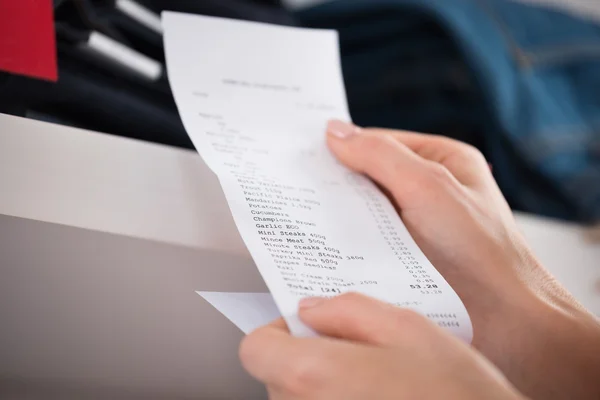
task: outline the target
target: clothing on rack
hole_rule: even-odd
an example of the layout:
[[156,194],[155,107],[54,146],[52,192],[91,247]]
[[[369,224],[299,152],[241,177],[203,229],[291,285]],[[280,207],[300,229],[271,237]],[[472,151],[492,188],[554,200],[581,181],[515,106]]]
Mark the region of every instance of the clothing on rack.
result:
[[538,7],[506,0],[339,0],[299,12],[296,16],[307,26],[338,29],[342,48],[342,60],[351,113],[358,124],[384,126],[451,135],[479,146],[493,165],[495,177],[513,208],[549,216],[582,221],[600,221],[600,38],[600,25],[554,9]]
[[274,23],[336,29],[340,32],[341,55],[351,114],[358,124],[396,128],[449,135],[479,147],[492,163],[497,182],[514,208],[544,215],[582,221],[600,220],[600,73],[600,25],[571,13],[508,0],[337,0],[291,14],[276,0],[54,0],[57,38],[59,78],[57,84],[0,72],[0,111],[60,122],[84,128],[177,146],[193,148],[183,128],[164,73],[164,55],[161,32],[157,22],[162,9]]
[[141,3],[158,12],[164,10],[175,11],[196,14],[247,20],[270,23],[281,25],[298,25],[292,14],[285,9],[279,0],[202,0],[198,1],[194,0],[140,0]]

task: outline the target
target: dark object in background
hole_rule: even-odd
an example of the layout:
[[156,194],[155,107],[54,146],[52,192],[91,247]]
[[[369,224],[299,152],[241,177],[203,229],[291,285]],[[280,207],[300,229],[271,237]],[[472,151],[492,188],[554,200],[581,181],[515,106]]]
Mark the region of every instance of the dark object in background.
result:
[[600,58],[600,26],[553,10],[503,0],[341,0],[312,8],[296,15],[305,26],[339,29],[342,51],[342,60],[351,113],[356,122],[363,125],[376,125],[449,135],[474,144],[481,149],[493,165],[494,174],[503,192],[513,208],[553,217],[589,222],[600,221]]
[[476,85],[456,43],[434,16],[415,8],[377,5],[368,6],[365,0],[359,11],[356,2],[345,5],[342,1],[298,14],[305,25],[322,28],[329,27],[339,31],[345,83],[352,117],[357,124],[365,126],[378,126],[441,134],[461,140],[481,148],[483,144],[481,129],[484,108]]
[[[290,25],[296,24],[337,29],[340,33],[344,74],[352,116],[356,123],[443,134],[468,142],[481,149],[493,165],[495,176],[511,206],[517,209],[549,216],[588,222],[600,219],[600,28],[592,23],[554,11],[503,0],[338,0],[291,16],[276,0],[136,0],[157,13],[164,9]],[[161,35],[115,9],[115,0],[55,0],[59,58],[59,80],[57,85],[0,73],[0,111],[171,145],[193,148],[182,126],[164,74],[164,59]],[[153,60],[162,66],[163,76],[153,80],[144,79],[131,71],[82,51],[80,45],[90,38],[90,32],[97,32]]]
[[[194,148],[183,127],[172,97],[165,74],[164,53],[161,34],[118,10],[115,0],[54,0],[57,37],[59,78],[55,84],[8,74],[0,74],[0,112],[23,116],[134,138],[187,148]],[[257,0],[164,0],[134,0],[139,4],[159,14],[162,9],[290,25],[295,21],[277,1]],[[92,34],[118,46],[124,46],[140,58],[160,69],[159,76],[149,78],[124,65],[94,53],[89,45]]]
[[144,4],[157,12],[164,10],[175,11],[195,14],[215,16],[271,23],[281,25],[296,25],[296,22],[292,15],[282,6],[280,0],[142,0]]

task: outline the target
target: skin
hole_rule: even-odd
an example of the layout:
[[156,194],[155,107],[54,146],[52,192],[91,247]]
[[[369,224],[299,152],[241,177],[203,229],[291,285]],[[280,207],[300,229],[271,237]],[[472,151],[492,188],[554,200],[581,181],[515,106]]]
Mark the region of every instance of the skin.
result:
[[473,147],[444,137],[380,129],[363,129],[337,120],[328,124],[327,143],[333,155],[346,166],[373,179],[394,202],[402,219],[420,247],[461,298],[471,317],[474,329],[473,346],[465,345],[414,312],[390,306],[356,294],[343,295],[333,299],[304,299],[299,310],[300,318],[322,336],[310,339],[292,338],[281,320],[258,330],[243,339],[240,349],[241,362],[251,375],[265,383],[272,399],[368,398],[387,399],[469,399],[474,398],[511,399],[527,397],[534,399],[600,399],[600,324],[543,268],[525,242],[483,156]]
[[417,313],[389,305],[355,293],[349,293],[329,300],[313,303],[303,302],[300,317],[324,337],[299,339],[290,335],[282,319],[251,334],[243,341],[240,352],[243,365],[253,376],[266,384],[271,400],[309,399],[383,399],[486,399],[503,400],[523,398],[492,364],[474,350]]

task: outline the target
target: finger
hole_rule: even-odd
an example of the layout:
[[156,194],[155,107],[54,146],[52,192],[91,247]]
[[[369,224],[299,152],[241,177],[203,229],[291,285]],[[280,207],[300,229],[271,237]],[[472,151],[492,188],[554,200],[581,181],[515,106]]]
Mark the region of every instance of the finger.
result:
[[266,325],[266,327],[268,327],[279,330],[289,333],[289,330],[287,324],[283,318],[282,317],[273,321]]
[[270,324],[256,330],[244,338],[240,345],[239,356],[243,366],[251,376],[268,385],[285,389],[290,392],[300,392],[306,387],[313,387],[323,380],[331,369],[328,363],[339,351],[339,344],[332,344],[331,339],[321,338],[297,338],[291,336],[282,318]]
[[275,389],[277,394],[292,396],[282,398],[317,398],[314,394],[328,385],[337,380],[332,378],[339,375],[344,366],[351,363],[339,360],[349,358],[356,345],[348,342],[338,341],[328,338],[317,337],[313,338],[297,338],[272,327],[264,327],[247,336],[240,347],[240,357],[243,366],[254,378]]
[[239,349],[239,357],[244,368],[255,378],[266,383],[270,381],[277,370],[286,359],[286,355],[293,351],[293,346],[294,338],[291,336],[283,319],[279,319],[267,325],[257,329],[250,333],[241,341]]
[[[266,325],[255,330],[245,337],[240,344],[239,353],[242,364],[249,370],[263,369],[262,362],[267,361],[270,355],[269,352],[273,347],[284,346],[289,342],[290,334],[287,324],[283,318],[279,318]],[[264,376],[264,373],[257,371],[257,375]],[[261,353],[265,351],[266,355]]]
[[322,335],[377,345],[394,347],[406,341],[407,336],[423,334],[436,327],[424,317],[410,310],[397,307],[357,293],[347,293],[330,299],[320,298],[308,298],[301,301],[299,309],[299,317],[309,326]]
[[381,135],[389,135],[425,159],[444,165],[459,181],[465,185],[470,186],[481,184],[483,180],[491,178],[489,165],[479,150],[472,146],[454,139],[438,135],[426,134],[397,130],[373,128],[366,131]]
[[267,389],[268,399],[271,400],[292,400],[292,399],[288,393],[282,388],[271,385],[269,385],[265,388]]
[[419,204],[422,199],[424,189],[429,189],[439,190],[441,180],[449,182],[453,179],[450,173],[443,167],[421,157],[390,135],[383,135],[371,132],[340,121],[330,121],[328,128],[327,142],[333,154],[344,164],[357,172],[366,174],[378,183],[389,190],[398,204],[402,208],[409,208],[415,204]]

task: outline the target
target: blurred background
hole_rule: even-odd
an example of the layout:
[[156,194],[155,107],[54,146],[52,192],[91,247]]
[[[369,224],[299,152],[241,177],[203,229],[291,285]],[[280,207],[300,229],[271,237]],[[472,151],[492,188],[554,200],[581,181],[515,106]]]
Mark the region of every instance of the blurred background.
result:
[[[448,136],[470,143],[481,150],[492,165],[498,183],[514,209],[565,220],[589,223],[600,222],[600,1],[593,0],[157,0],[49,0],[51,24],[29,22],[25,29],[29,39],[39,33],[41,42],[50,38],[49,46],[56,45],[57,52],[47,52],[45,57],[14,62],[13,52],[21,51],[7,32],[11,25],[24,28],[17,17],[26,20],[38,11],[39,1],[0,0],[0,47],[0,112],[189,149],[192,145],[180,121],[166,77],[160,11],[170,10],[295,26],[335,29],[339,31],[342,64],[351,114],[356,124],[411,130]],[[43,61],[58,66],[56,71],[42,68]]]

